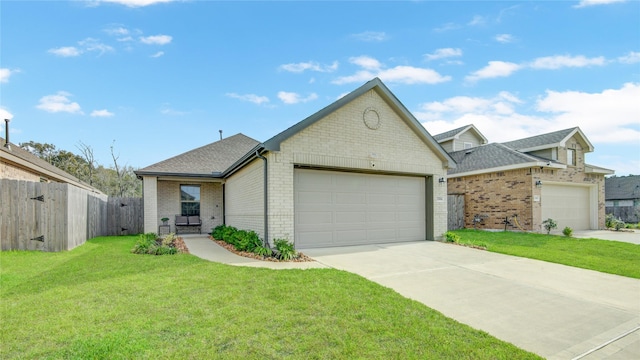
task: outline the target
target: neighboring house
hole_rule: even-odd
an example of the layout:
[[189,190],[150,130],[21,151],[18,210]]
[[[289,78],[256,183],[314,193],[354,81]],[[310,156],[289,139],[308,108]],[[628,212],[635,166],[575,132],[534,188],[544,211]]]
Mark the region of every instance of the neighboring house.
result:
[[640,222],[640,175],[630,175],[619,177],[614,176],[605,179],[605,185],[606,213],[611,214],[625,222],[630,223],[636,223]]
[[94,193],[104,195],[101,191],[82,181],[68,173],[52,165],[46,161],[40,158],[12,143],[7,143],[6,139],[0,138],[0,179],[22,180],[36,182],[50,182],[67,183]]
[[457,167],[448,170],[448,194],[464,196],[464,226],[491,229],[505,229],[505,219],[509,221],[508,229],[517,229],[518,225],[524,230],[542,231],[542,221],[551,218],[556,221],[560,230],[567,226],[575,230],[604,228],[605,211],[605,175],[613,174],[612,170],[585,164],[585,155],[595,149],[581,130],[577,127],[503,143],[486,143],[486,139],[474,126],[470,125],[434,137],[444,143],[453,139],[464,139],[464,143],[481,144],[474,147],[448,153],[456,161]]
[[451,158],[380,80],[376,78],[321,110],[270,139],[261,143],[240,133],[136,171],[144,185],[145,232],[157,232],[161,217],[168,217],[173,224],[176,215],[199,215],[207,231],[222,223],[242,229],[255,231],[272,244],[273,239],[283,238],[293,242],[297,248],[338,246],[374,243],[440,239],[447,228],[446,188],[437,181],[445,177],[447,169],[456,165]]
[[433,136],[436,141],[438,141],[445,151],[450,153],[456,151],[469,149],[481,145],[487,144],[488,140],[480,132],[475,126],[471,124]]

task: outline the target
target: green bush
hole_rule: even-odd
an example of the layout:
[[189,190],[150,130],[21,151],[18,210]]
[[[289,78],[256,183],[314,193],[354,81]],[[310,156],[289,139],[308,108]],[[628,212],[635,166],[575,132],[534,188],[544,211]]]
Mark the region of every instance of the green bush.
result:
[[265,257],[269,257],[272,256],[273,252],[270,248],[266,247],[263,245],[256,247],[253,252],[258,255]]
[[446,242],[460,243],[460,236],[452,232],[448,231],[444,234]]
[[226,225],[219,225],[212,229],[212,236],[213,238],[218,240],[222,240],[223,233],[226,227]]
[[170,254],[176,254],[178,251],[175,245],[176,235],[172,233],[167,235],[162,239],[158,239],[156,234],[152,233],[145,234],[140,234],[136,243],[131,251],[132,253],[139,254],[161,255]]
[[563,234],[568,237],[571,237],[572,236],[572,232],[573,232],[572,228],[568,227],[565,227],[563,230]]
[[286,239],[275,239],[274,244],[278,253],[278,257],[282,260],[291,260],[297,257],[297,253],[294,248],[293,244],[289,243]]
[[549,218],[548,219],[543,221],[542,223],[548,234],[550,233],[550,231],[557,228],[557,224],[554,219]]

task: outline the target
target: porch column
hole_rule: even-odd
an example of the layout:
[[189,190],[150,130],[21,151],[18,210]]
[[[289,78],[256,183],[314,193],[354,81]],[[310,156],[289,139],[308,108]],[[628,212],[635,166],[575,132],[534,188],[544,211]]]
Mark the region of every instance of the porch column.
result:
[[143,188],[144,210],[144,233],[158,233],[158,226],[159,224],[157,202],[158,204],[157,195],[157,177],[144,176],[143,179]]

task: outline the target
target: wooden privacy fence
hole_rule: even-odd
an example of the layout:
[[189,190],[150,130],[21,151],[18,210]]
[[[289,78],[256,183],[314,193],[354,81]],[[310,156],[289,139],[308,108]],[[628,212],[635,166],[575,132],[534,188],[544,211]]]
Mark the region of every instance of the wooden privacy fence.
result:
[[452,230],[461,229],[465,227],[464,209],[465,206],[464,201],[464,195],[447,195],[448,219],[448,230]]
[[143,232],[143,204],[141,198],[108,198],[105,194],[94,193],[68,184],[58,183],[46,183],[0,179],[0,250],[31,250],[54,251],[69,250],[82,244],[88,239],[99,236],[136,234]]

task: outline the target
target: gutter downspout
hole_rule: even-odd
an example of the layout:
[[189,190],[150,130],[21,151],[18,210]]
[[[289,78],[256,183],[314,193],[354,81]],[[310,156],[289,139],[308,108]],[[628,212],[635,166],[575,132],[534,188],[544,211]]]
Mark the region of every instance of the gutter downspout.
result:
[[264,241],[267,248],[270,248],[268,237],[268,187],[267,174],[268,176],[267,161],[266,157],[262,156],[258,150],[256,150],[256,156],[263,160],[264,168],[264,187],[263,191],[264,195]]

